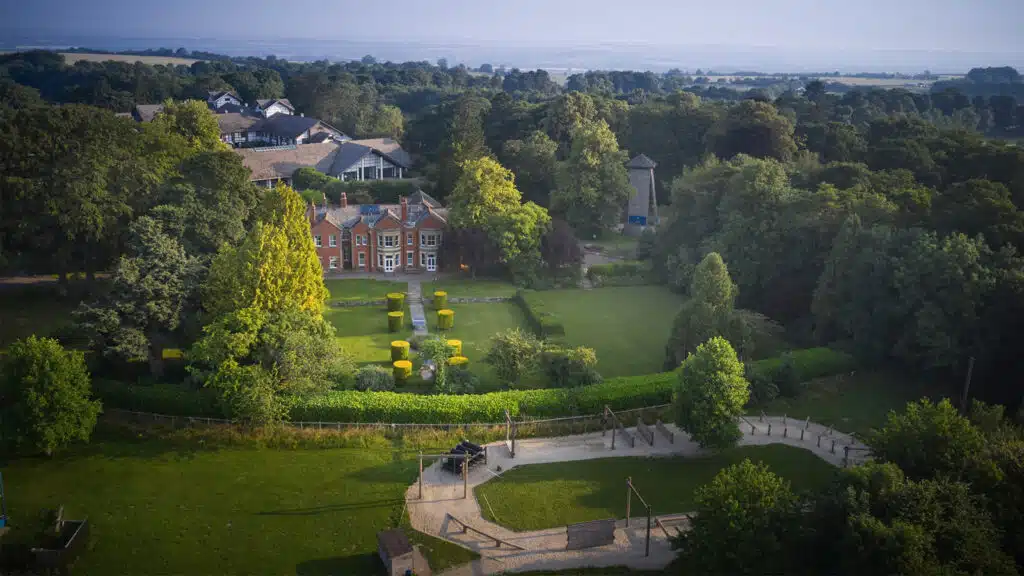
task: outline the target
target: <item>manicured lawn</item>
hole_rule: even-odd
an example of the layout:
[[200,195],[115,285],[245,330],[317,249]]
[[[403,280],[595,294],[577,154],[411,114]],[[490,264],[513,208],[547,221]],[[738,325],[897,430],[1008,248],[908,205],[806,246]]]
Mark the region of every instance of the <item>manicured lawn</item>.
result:
[[511,297],[515,295],[517,288],[514,284],[498,280],[488,279],[455,278],[448,280],[442,280],[435,282],[427,282],[422,285],[422,294],[425,302],[433,298],[434,291],[441,290],[446,291],[449,297]]
[[[495,303],[455,304],[449,306],[454,312],[454,327],[446,336],[451,339],[460,339],[463,344],[463,354],[470,359],[469,369],[481,378],[481,391],[490,391],[496,389],[499,385],[491,366],[483,362],[490,345],[490,340],[493,335],[512,328],[527,329],[521,309],[512,302]],[[437,312],[427,307],[426,312],[428,324],[431,333],[437,333]]]
[[585,239],[581,242],[586,246],[592,246],[600,248],[605,255],[622,258],[634,258],[636,253],[636,249],[638,242],[638,238],[624,235],[609,235],[604,238],[596,240]]
[[918,378],[895,371],[857,371],[853,375],[845,374],[813,380],[807,383],[806,388],[796,398],[778,398],[765,405],[752,407],[748,413],[756,415],[763,411],[770,415],[787,415],[798,420],[810,417],[812,421],[831,426],[846,433],[863,434],[872,428],[884,425],[888,413],[893,410],[901,410],[909,402],[927,396],[936,397],[936,385],[933,381],[927,385]]
[[344,349],[355,357],[357,364],[362,365],[373,363],[390,363],[390,342],[394,340],[406,340],[412,335],[412,323],[410,314],[406,306],[403,331],[390,334],[387,329],[387,317],[386,306],[358,306],[356,307],[325,307],[324,316],[335,328],[338,339]]
[[[716,455],[698,458],[613,458],[517,467],[475,489],[485,518],[517,531],[542,529],[598,519],[625,517],[626,477],[632,477],[634,485],[652,507],[653,514],[683,513],[694,510],[694,490],[712,480],[721,469],[746,459],[763,462],[799,490],[822,486],[832,478],[836,469],[807,450],[783,445],[741,447]],[[632,512],[640,517],[639,505]],[[484,502],[485,496],[491,508]]]
[[[13,526],[26,523],[45,509],[64,505],[66,519],[88,517],[92,525],[92,548],[75,565],[76,574],[384,574],[377,553],[376,532],[403,524],[404,492],[416,475],[416,461],[384,451],[357,449],[313,449],[307,450],[233,449],[182,451],[153,440],[131,442],[110,439],[85,448],[82,454],[55,459],[16,460],[3,468],[8,511]],[[472,559],[473,553],[427,536],[414,536],[423,543],[434,570]]]
[[564,325],[566,341],[573,345],[595,348],[598,359],[598,369],[604,377],[638,375],[662,372],[666,345],[675,316],[682,302],[682,297],[661,286],[635,286],[602,288],[586,291],[577,289],[536,292],[536,296],[546,303],[547,308],[558,316]]
[[384,299],[389,292],[407,292],[408,283],[404,282],[397,282],[385,280],[365,279],[325,279],[325,285],[330,293],[329,302],[345,301],[377,300]]

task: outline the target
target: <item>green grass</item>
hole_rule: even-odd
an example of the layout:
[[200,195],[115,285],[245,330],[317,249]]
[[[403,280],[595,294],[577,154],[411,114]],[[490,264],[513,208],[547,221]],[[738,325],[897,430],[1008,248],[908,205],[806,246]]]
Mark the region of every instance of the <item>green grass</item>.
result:
[[353,356],[359,366],[375,363],[383,363],[390,364],[390,342],[394,340],[407,340],[412,334],[411,315],[406,307],[403,330],[396,333],[389,333],[387,329],[387,315],[386,306],[378,306],[332,307],[325,309],[324,316],[335,328],[338,340],[344,349]]
[[[792,483],[794,489],[801,490],[822,486],[832,478],[837,469],[806,450],[776,443],[776,445],[740,447],[717,455],[697,458],[611,458],[565,463],[531,465],[514,468],[501,476],[477,487],[476,491],[485,518],[517,531],[542,529],[598,519],[625,517],[626,477],[632,477],[635,486],[656,515],[693,511],[695,489],[711,481],[720,469],[747,459],[764,462],[772,470]],[[639,507],[634,507],[633,513],[639,516]]]
[[329,302],[373,300],[384,300],[388,292],[406,292],[408,287],[407,282],[397,282],[385,280],[365,279],[326,279],[324,283],[330,293]]
[[455,278],[455,279],[424,283],[422,287],[422,294],[425,302],[432,298],[435,291],[442,290],[448,293],[449,298],[454,297],[511,297],[515,295],[517,288],[514,284],[498,280],[486,279]]
[[798,419],[810,417],[812,421],[831,426],[845,433],[861,434],[884,424],[888,413],[893,410],[901,410],[909,402],[928,396],[935,396],[935,383],[925,383],[919,378],[896,371],[857,371],[852,375],[844,374],[812,380],[806,384],[806,388],[795,398],[778,398],[764,405],[754,407],[749,413],[757,415],[762,411],[771,415],[785,415]]
[[5,348],[15,341],[34,334],[40,336],[50,336],[72,323],[71,313],[78,305],[78,299],[57,296],[54,286],[47,285],[40,287],[33,286],[9,288],[0,288],[0,349]]
[[565,327],[565,340],[573,346],[587,346],[595,349],[598,359],[598,370],[605,377],[637,375],[656,373],[663,371],[665,348],[675,316],[683,299],[662,286],[634,286],[630,287],[611,287],[585,291],[577,289],[536,292],[536,297],[545,304],[546,309],[555,313]]
[[[481,378],[481,388],[478,392],[492,391],[500,386],[491,366],[482,361],[490,346],[490,340],[493,335],[506,330],[516,328],[527,329],[521,308],[511,302],[495,303],[453,304],[448,307],[455,312],[453,329],[446,334],[448,338],[461,340],[463,344],[463,354],[470,359],[469,369]],[[438,333],[436,311],[427,308],[426,313],[429,330],[434,334]]]
[[629,236],[610,234],[603,238],[595,240],[580,240],[585,246],[594,246],[600,248],[605,255],[620,258],[635,258],[636,250],[638,243],[638,238]]
[[[4,467],[8,512],[12,525],[27,524],[43,510],[64,504],[67,519],[88,517],[92,526],[92,548],[74,566],[77,574],[384,574],[376,552],[376,532],[404,524],[404,492],[416,476],[416,461],[388,451],[341,449],[282,450],[237,448],[213,450],[183,450],[159,441],[102,440],[67,458],[17,460]],[[471,559],[474,554],[449,543],[410,533],[411,539],[424,544],[434,570]]]

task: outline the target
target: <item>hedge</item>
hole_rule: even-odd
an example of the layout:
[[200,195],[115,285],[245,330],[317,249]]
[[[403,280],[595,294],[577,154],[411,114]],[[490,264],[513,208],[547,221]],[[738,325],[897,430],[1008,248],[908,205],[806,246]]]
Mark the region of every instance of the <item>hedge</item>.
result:
[[433,295],[433,302],[434,308],[439,310],[447,308],[448,298],[447,292],[443,291],[435,291]]
[[806,349],[794,350],[780,356],[747,363],[746,368],[748,375],[758,374],[774,381],[779,379],[782,372],[788,355],[793,371],[792,378],[798,382],[805,382],[813,379],[851,371],[857,367],[856,359],[850,354],[825,347],[818,347]]
[[412,370],[412,363],[408,360],[398,360],[393,362],[393,371],[394,379],[399,382],[407,380],[411,376]]
[[466,356],[456,355],[449,358],[448,363],[451,366],[463,366],[468,364],[469,360]]
[[[678,374],[666,373],[610,379],[600,384],[575,388],[507,391],[479,394],[455,395],[426,395],[389,392],[333,391],[303,400],[292,407],[290,416],[293,421],[349,422],[439,423],[502,422],[505,408],[515,417],[551,418],[587,414],[599,414],[607,404],[615,411],[669,403]],[[223,417],[217,395],[208,390],[193,390],[175,385],[137,386],[108,381],[95,389],[105,406],[171,415],[190,415]]]
[[461,356],[463,349],[463,344],[461,340],[455,339],[447,339],[447,344],[452,351],[454,356]]
[[390,347],[391,353],[391,361],[408,360],[410,355],[410,343],[407,341],[401,340],[391,341]]
[[404,304],[405,294],[399,292],[397,293],[389,293],[386,295],[388,311],[392,312],[404,310]]
[[651,269],[645,262],[625,261],[606,264],[596,264],[589,267],[586,274],[588,279],[596,286],[624,286],[650,284]]
[[453,328],[454,324],[454,311],[449,309],[443,309],[437,311],[438,330],[449,330]]
[[565,335],[565,330],[558,316],[547,309],[541,298],[533,290],[518,290],[514,300],[524,312],[527,322],[535,334],[541,338],[551,338]]
[[393,311],[388,313],[388,328],[389,332],[397,332],[401,329],[403,322],[404,312],[400,311]]

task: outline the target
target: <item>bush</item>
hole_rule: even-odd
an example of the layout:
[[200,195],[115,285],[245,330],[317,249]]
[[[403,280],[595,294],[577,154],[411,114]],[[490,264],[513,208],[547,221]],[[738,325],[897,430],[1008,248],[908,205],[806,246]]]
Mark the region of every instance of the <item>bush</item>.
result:
[[356,374],[355,380],[357,390],[378,392],[383,391],[393,391],[395,388],[395,379],[392,371],[377,365],[370,365],[359,369]]
[[448,382],[451,393],[459,395],[464,394],[472,394],[479,385],[479,378],[468,369],[458,366],[453,366],[448,375]]
[[774,400],[779,394],[779,386],[772,380],[770,376],[762,372],[754,372],[750,370],[750,365],[745,366],[745,374],[750,386],[750,402],[753,404],[763,404]]
[[555,387],[575,387],[592,385],[601,382],[602,378],[595,368],[597,360],[594,350],[586,347],[568,348],[557,347],[544,350],[541,355],[541,367],[549,383]]
[[457,357],[461,357],[463,349],[462,341],[457,339],[448,339],[447,343],[451,350],[453,356]]
[[514,328],[492,336],[490,347],[485,357],[485,361],[494,367],[498,377],[504,382],[512,385],[517,384],[522,376],[535,368],[538,354],[541,349],[541,344],[533,334]]
[[405,381],[411,376],[412,370],[412,363],[407,360],[399,360],[393,362],[393,367],[394,379],[397,381]]
[[448,362],[448,366],[463,366],[469,363],[469,359],[467,357],[459,355],[449,357]]
[[404,304],[405,294],[397,292],[395,293],[389,293],[386,295],[388,311],[392,312],[404,310]]
[[645,228],[639,237],[635,255],[637,260],[642,261],[647,261],[652,258],[657,240],[655,230],[652,228]]
[[548,338],[560,336],[564,336],[565,332],[564,327],[557,315],[547,310],[544,304],[533,290],[518,290],[514,300],[524,312],[528,323],[535,334],[541,338]]
[[388,312],[388,330],[393,333],[401,330],[403,324],[404,312],[400,311]]
[[409,338],[408,341],[412,350],[420,350],[423,343],[429,336],[427,335],[417,335],[415,334]]
[[410,342],[402,340],[391,341],[391,361],[405,360],[409,360]]
[[96,379],[93,383],[93,392],[103,403],[105,407],[118,409],[169,415],[221,418],[227,417],[220,404],[220,395],[214,390],[207,388],[196,389],[177,384],[161,384],[145,385],[129,384],[117,381]]
[[438,330],[452,330],[454,323],[454,311],[449,309],[443,309],[437,311],[438,323]]
[[747,363],[745,373],[753,388],[757,386],[757,382],[769,381],[774,384],[779,395],[790,397],[798,395],[805,383],[813,379],[853,371],[857,365],[856,360],[852,355],[825,347],[789,351],[780,356]]
[[433,304],[435,309],[439,310],[447,308],[448,298],[447,292],[441,291],[436,291],[433,295]]
[[625,261],[606,264],[598,264],[588,267],[587,276],[595,286],[624,286],[648,284],[652,281],[650,268],[646,263]]

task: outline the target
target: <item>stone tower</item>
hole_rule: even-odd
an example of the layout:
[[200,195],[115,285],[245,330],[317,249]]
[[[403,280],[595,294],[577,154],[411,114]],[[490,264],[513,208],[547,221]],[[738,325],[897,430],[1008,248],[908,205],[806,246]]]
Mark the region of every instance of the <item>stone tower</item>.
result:
[[658,224],[657,202],[654,175],[655,162],[644,154],[639,154],[627,163],[629,182],[635,191],[628,201],[624,229],[624,234],[637,236],[648,226],[654,226]]

